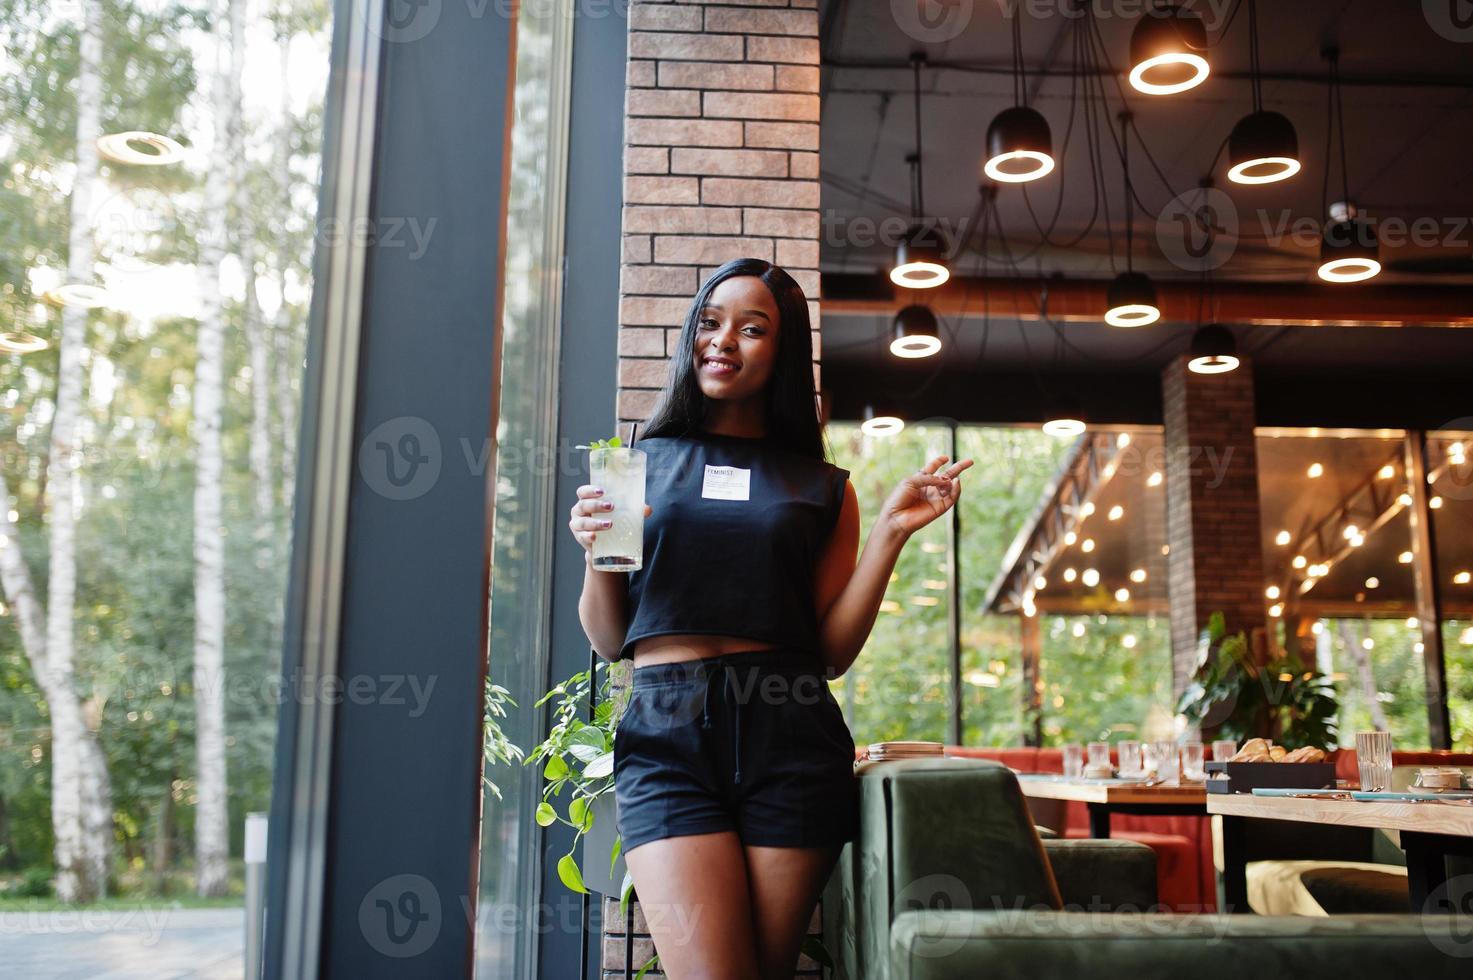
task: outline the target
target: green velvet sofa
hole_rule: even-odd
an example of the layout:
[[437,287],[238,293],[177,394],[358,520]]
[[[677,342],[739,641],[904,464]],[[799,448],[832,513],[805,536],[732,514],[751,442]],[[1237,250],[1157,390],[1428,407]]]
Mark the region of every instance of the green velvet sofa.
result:
[[969,978],[1173,978],[1240,980],[1255,976],[1413,976],[1421,980],[1473,976],[1473,922],[1448,916],[1365,915],[1314,918],[1169,914],[1156,905],[1155,855],[1148,847],[1131,841],[1043,840],[1031,822],[1014,774],[1002,764],[983,760],[945,758],[869,764],[861,773],[861,834],[845,849],[824,893],[824,935],[840,980],[933,980]]

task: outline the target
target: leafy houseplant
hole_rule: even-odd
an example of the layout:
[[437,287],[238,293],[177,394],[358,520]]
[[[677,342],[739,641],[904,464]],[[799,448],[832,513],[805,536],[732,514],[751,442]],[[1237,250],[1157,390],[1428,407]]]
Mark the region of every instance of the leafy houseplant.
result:
[[1335,715],[1338,707],[1333,688],[1328,680],[1291,651],[1280,651],[1268,664],[1257,663],[1245,634],[1227,635],[1224,617],[1220,612],[1210,616],[1208,627],[1203,633],[1196,676],[1178,701],[1177,710],[1195,725],[1239,742],[1254,737],[1270,737],[1288,750],[1311,745],[1325,750],[1336,741]]

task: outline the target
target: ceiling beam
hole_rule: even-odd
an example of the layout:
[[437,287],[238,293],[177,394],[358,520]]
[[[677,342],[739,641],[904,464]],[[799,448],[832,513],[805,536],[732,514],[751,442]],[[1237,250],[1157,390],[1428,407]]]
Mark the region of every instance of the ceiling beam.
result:
[[[1253,283],[1215,282],[1205,305],[1206,319],[1229,323],[1274,326],[1473,327],[1473,314],[1467,286],[1404,285],[1331,287],[1314,284]],[[940,288],[912,293],[939,315],[981,317],[985,311],[993,319],[1099,323],[1105,309],[1108,283],[1100,280],[1066,279],[980,278],[955,276]],[[873,274],[824,273],[822,315],[892,317],[900,302],[888,284]],[[1155,283],[1164,321],[1196,322],[1202,306],[1202,287],[1198,282],[1160,282]]]

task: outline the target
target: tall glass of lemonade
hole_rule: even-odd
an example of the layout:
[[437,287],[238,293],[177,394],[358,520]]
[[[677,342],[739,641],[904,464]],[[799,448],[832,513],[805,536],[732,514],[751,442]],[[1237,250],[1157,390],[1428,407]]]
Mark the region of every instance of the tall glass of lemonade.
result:
[[614,508],[610,515],[612,527],[596,532],[592,550],[592,567],[597,570],[615,572],[630,572],[642,568],[643,532],[645,497],[646,454],[639,449],[615,447],[590,449],[591,482],[604,490],[603,499],[613,502]]

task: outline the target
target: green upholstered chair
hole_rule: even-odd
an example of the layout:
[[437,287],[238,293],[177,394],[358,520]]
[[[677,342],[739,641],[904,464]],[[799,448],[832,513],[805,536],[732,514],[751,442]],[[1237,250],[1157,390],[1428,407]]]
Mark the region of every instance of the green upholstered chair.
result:
[[846,980],[936,980],[951,978],[1119,977],[1123,980],[1189,975],[1194,980],[1251,976],[1409,975],[1421,980],[1469,975],[1468,921],[1439,916],[1379,915],[1312,918],[1164,914],[1155,911],[1155,855],[1148,847],[1128,841],[1041,840],[1011,770],[986,760],[943,758],[870,764],[861,773],[861,833],[844,851],[824,894],[824,933],[837,976]]

